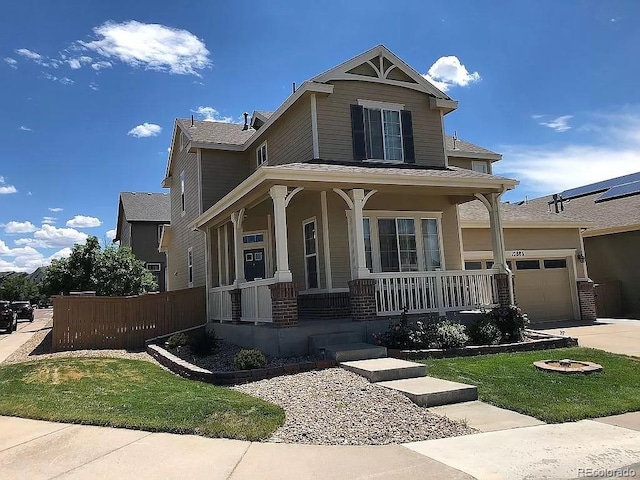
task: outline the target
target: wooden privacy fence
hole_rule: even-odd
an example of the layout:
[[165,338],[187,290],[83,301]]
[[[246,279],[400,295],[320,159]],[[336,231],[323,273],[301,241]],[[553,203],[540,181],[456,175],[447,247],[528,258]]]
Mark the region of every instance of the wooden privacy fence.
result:
[[204,324],[206,320],[206,310],[205,287],[129,297],[60,296],[54,298],[53,346],[53,351],[88,349],[140,349],[144,347],[145,340],[180,330]]

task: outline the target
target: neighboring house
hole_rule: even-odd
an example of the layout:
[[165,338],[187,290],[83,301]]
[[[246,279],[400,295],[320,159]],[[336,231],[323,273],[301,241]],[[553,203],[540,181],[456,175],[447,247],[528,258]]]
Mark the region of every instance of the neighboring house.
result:
[[139,192],[124,192],[120,194],[115,241],[119,242],[120,246],[130,247],[134,255],[145,263],[146,267],[155,277],[160,291],[167,291],[166,268],[166,255],[158,250],[160,240],[164,226],[170,224],[170,198],[168,194]]
[[[584,244],[584,254],[588,262],[589,277],[597,284],[597,311],[599,317],[613,317],[622,316],[640,318],[640,262],[638,255],[640,244],[640,172],[624,176],[564,191],[559,194],[561,200],[554,202],[551,196],[528,201],[528,207],[561,219],[589,222],[590,226],[582,233]],[[559,206],[556,214],[556,202]]]
[[[514,301],[505,249],[499,198],[518,181],[492,175],[492,163],[501,159],[500,155],[445,135],[443,118],[459,105],[383,46],[378,46],[300,85],[275,112],[254,111],[251,122],[244,125],[176,119],[163,187],[170,188],[172,223],[163,233],[160,249],[167,252],[170,290],[206,285],[209,321],[221,336],[244,346],[257,345],[270,354],[305,353],[308,335],[355,331],[367,336],[406,309],[409,314],[450,315],[482,305]],[[465,271],[466,251],[458,206],[479,199],[488,219],[474,252],[493,261],[489,268]],[[551,228],[535,242],[535,250],[542,250]],[[572,311],[574,317],[589,317],[589,311]],[[557,227],[577,231],[577,223]],[[581,270],[573,281],[587,277]],[[268,327],[295,327],[286,330]]]

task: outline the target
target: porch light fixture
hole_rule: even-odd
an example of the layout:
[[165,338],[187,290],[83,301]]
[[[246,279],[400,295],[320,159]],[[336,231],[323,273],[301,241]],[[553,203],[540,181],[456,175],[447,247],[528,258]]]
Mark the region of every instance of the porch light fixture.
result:
[[581,263],[584,263],[586,258],[584,254],[582,252],[578,252],[576,255],[577,260]]

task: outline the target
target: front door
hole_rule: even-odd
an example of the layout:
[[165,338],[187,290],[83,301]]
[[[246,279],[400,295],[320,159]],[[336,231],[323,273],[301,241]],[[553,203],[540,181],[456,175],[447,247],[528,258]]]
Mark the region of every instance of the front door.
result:
[[264,248],[259,248],[255,249],[244,249],[244,269],[245,279],[248,281],[252,281],[258,279],[265,279],[265,261]]

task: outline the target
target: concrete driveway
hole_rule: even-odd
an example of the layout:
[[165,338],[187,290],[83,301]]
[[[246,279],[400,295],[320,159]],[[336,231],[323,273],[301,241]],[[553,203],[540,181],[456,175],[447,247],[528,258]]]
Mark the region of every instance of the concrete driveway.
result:
[[42,330],[51,319],[53,314],[53,309],[36,309],[35,314],[34,323],[27,320],[18,320],[18,327],[17,331],[10,334],[0,333],[0,364],[14,352],[30,339],[36,332]]
[[600,349],[609,352],[623,354],[633,356],[640,357],[640,320],[614,319],[599,319],[595,324],[586,326],[564,327],[555,328],[541,331],[549,333],[565,335],[578,338],[579,346]]

